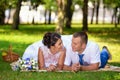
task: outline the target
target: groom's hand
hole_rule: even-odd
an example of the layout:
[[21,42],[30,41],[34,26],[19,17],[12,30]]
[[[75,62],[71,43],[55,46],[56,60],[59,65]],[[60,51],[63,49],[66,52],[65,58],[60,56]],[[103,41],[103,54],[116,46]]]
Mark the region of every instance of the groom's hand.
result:
[[80,66],[82,66],[78,63],[74,63],[76,64],[73,64],[71,70],[72,68],[72,72],[76,72],[80,70]]

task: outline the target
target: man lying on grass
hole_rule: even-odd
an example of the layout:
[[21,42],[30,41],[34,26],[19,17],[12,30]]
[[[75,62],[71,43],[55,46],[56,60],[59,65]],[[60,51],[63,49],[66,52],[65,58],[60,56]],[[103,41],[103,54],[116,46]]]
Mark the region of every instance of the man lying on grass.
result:
[[110,55],[108,50],[107,47],[104,46],[101,52],[100,53],[99,47],[96,43],[88,41],[88,37],[86,33],[84,32],[77,32],[73,34],[72,41],[70,45],[67,45],[66,50],[67,50],[66,52],[66,56],[64,64],[64,70],[75,71],[73,72],[79,71],[83,71],[96,70],[100,68],[104,68],[107,63],[108,59],[110,59]]

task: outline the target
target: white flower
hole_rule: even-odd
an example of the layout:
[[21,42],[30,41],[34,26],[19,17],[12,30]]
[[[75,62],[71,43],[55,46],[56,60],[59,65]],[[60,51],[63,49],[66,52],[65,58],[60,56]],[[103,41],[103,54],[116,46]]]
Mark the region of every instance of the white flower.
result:
[[24,71],[31,70],[38,70],[38,64],[36,60],[28,58],[27,58],[23,60],[21,59],[19,59],[19,66],[18,66],[20,70]]

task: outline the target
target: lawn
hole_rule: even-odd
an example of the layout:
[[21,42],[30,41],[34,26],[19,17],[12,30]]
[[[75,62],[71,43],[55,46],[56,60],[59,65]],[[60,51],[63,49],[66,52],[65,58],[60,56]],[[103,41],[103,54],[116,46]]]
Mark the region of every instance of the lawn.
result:
[[[77,79],[82,80],[120,80],[120,73],[116,72],[108,71],[101,71],[97,72],[91,71],[84,71],[76,73],[68,72],[63,73],[53,72],[44,73],[34,72],[26,72],[12,71],[10,67],[9,63],[5,62],[2,60],[2,56],[0,55],[0,80],[79,80]],[[11,25],[1,25],[0,28],[0,51],[3,50],[7,50],[9,45],[12,45],[13,51],[17,53],[22,57],[23,53],[27,46],[31,44],[36,41],[41,40],[45,32],[50,31],[54,31],[55,29],[55,25],[20,25],[20,29],[18,30],[12,30],[10,29]],[[111,61],[109,61],[109,64],[117,66],[120,66],[120,45],[120,25],[118,25],[118,28],[115,28],[114,25],[108,24],[104,25],[100,24],[101,25],[89,25],[89,29],[88,34],[89,39],[98,43],[100,47],[100,50],[104,45],[108,46],[109,49],[113,57]],[[71,34],[77,31],[81,31],[81,25],[72,25],[72,29],[68,29],[64,28],[64,33],[62,34]],[[1,54],[1,51],[0,53]]]

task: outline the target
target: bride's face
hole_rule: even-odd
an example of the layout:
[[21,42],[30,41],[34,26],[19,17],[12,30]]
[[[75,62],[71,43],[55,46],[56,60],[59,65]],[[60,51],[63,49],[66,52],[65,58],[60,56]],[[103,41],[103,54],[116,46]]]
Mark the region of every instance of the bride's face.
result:
[[61,39],[57,39],[59,40],[55,43],[54,48],[56,51],[57,52],[61,51],[63,48],[63,44]]

